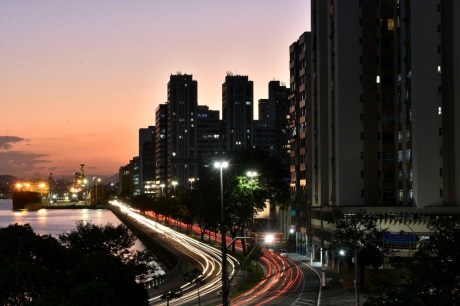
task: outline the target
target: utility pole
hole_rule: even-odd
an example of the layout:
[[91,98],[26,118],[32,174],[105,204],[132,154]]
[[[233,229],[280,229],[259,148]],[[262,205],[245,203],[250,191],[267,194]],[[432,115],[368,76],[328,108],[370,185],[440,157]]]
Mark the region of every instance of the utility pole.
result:
[[356,305],[359,306],[360,304],[359,300],[358,285],[358,256],[357,237],[357,223],[356,216],[354,216],[354,254],[355,274],[355,278],[354,282],[355,288],[355,295]]

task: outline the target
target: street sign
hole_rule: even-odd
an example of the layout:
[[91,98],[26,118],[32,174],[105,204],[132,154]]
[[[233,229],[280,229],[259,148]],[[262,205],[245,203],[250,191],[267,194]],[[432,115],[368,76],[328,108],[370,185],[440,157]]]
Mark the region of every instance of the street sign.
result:
[[383,237],[383,244],[385,248],[398,249],[414,249],[416,248],[417,236],[412,234],[395,234],[385,233]]

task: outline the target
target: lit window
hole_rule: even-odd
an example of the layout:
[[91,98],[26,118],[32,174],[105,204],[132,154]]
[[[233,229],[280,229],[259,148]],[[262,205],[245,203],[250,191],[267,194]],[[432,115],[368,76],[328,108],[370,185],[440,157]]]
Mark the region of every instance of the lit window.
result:
[[380,76],[377,76],[376,79],[376,83],[380,83]]
[[441,66],[438,66],[437,69],[438,73],[441,74]]
[[440,105],[438,108],[438,115],[442,115],[442,108]]
[[172,156],[176,156],[176,153],[174,152],[172,152]]
[[251,102],[250,101],[246,101],[246,105],[251,105]]
[[392,19],[388,19],[387,22],[387,27],[389,31],[390,31],[394,30],[394,20]]

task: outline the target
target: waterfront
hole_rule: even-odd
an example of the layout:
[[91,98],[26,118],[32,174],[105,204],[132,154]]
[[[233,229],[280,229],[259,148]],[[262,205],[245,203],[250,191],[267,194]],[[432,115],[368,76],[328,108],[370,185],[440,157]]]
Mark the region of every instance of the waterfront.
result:
[[[50,234],[56,237],[60,234],[71,231],[76,227],[77,222],[81,221],[88,222],[98,225],[105,225],[109,223],[116,226],[122,223],[110,210],[104,209],[49,209],[12,211],[12,209],[0,209],[0,228],[6,227],[11,224],[24,224],[29,223],[34,231],[36,233],[42,235]],[[145,247],[138,239],[136,242],[135,249],[142,249]],[[9,204],[3,201],[2,206],[7,207]]]
[[103,225],[110,223],[115,226],[121,223],[109,210],[101,209],[42,209],[35,211],[30,211],[24,210],[20,211],[4,210],[0,210],[0,227],[7,227],[8,225],[16,223],[23,224],[29,223],[35,232],[42,235],[46,234],[50,234],[54,236],[75,229],[77,222],[81,221],[90,222],[99,225]]

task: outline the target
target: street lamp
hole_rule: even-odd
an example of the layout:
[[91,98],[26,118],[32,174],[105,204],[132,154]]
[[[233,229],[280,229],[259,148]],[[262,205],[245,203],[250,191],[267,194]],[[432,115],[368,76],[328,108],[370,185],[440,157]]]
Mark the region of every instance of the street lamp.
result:
[[175,195],[176,187],[176,185],[179,183],[176,181],[172,181],[173,189]]
[[[251,184],[251,202],[252,208],[254,205],[254,196],[253,192],[254,186],[252,186],[253,179],[259,174],[255,171],[247,171],[246,174],[246,176],[250,178]],[[251,231],[255,230],[254,229],[254,214],[252,214],[251,217]]]
[[252,180],[252,179],[258,175],[259,174],[255,171],[247,171],[246,175]]
[[190,183],[190,189],[193,189],[193,182],[195,182],[195,178],[193,177],[192,177],[188,179]]
[[223,169],[228,167],[228,161],[218,161],[214,163],[214,168],[219,168],[220,172],[220,185],[221,207],[221,241],[222,263],[222,302],[223,306],[228,306],[229,304],[228,296],[229,296],[228,282],[227,267],[227,253],[226,238],[225,231],[226,233],[224,222],[224,214],[223,191]]
[[344,255],[345,255],[345,252],[342,248],[340,251],[339,249],[339,254],[340,256],[338,262],[337,272],[340,273],[340,262],[341,262]]

